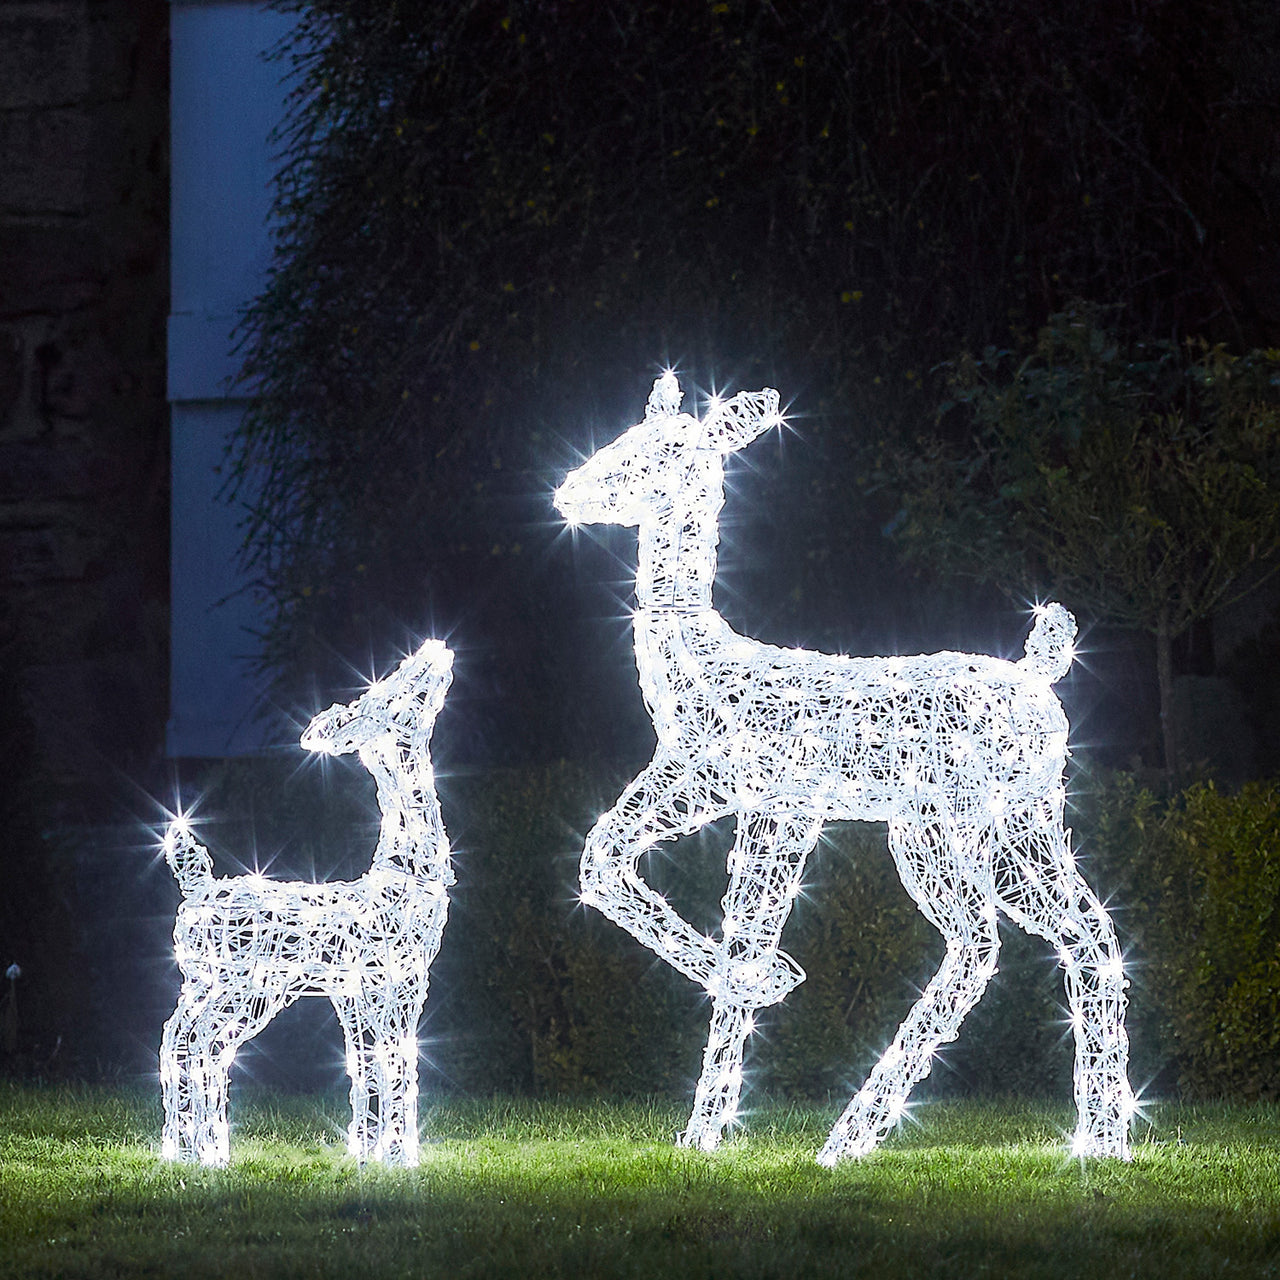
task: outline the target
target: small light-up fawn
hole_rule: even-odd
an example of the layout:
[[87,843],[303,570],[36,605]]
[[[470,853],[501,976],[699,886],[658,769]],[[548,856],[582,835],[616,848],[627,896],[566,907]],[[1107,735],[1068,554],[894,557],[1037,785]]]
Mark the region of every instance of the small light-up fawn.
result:
[[223,1165],[229,1158],[227,1092],[229,1071],[237,1050],[301,995],[321,995],[332,1001],[344,1033],[353,1114],[347,1144],[355,1157],[411,1167],[417,1163],[418,1026],[428,989],[428,974],[445,926],[452,872],[429,753],[432,730],[451,681],[452,654],[441,642],[431,640],[351,704],[334,706],[314,718],[300,740],[306,748],[331,755],[356,751],[375,780],[383,820],[370,871],[356,881],[329,883],[280,882],[257,875],[214,878],[209,854],[181,819],[168,827],[163,849],[184,893],[173,936],[183,983],[177,1009],[164,1028],[160,1067],[165,1114],[163,1156]]
[[[781,1000],[805,975],[778,944],[809,855],[826,820],[884,820],[902,884],[947,942],[940,968],[831,1132],[820,1161],[869,1153],[891,1129],[940,1045],[952,1039],[997,968],[997,912],[1054,943],[1064,967],[1074,1033],[1077,1122],[1074,1151],[1127,1158],[1132,1096],[1127,1080],[1123,959],[1108,914],[1075,866],[1063,822],[1067,720],[1050,687],[1072,663],[1075,621],[1059,604],[1040,607],[1022,661],[949,653],[913,657],[849,658],[773,647],[734,633],[712,606],[725,458],[780,421],[777,393],[769,390],[712,402],[702,421],[680,410],[682,394],[673,374],[656,380],[644,419],[567,476],[554,499],[569,522],[639,526],[634,642],[640,685],[658,737],[655,757],[589,833],[581,864],[582,897],[712,994],[711,1030],[684,1143],[712,1149],[737,1111],[744,1044],[753,1027],[753,1010]],[[638,859],[653,843],[685,835],[728,814],[737,817],[719,938],[693,930],[638,874]]]

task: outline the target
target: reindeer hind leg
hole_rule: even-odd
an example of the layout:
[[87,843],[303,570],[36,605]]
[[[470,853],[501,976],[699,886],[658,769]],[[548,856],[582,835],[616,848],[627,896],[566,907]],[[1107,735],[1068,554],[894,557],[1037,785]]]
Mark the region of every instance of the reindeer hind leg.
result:
[[903,883],[928,919],[944,934],[947,950],[938,971],[899,1028],[893,1040],[833,1128],[818,1158],[821,1164],[833,1166],[840,1158],[865,1156],[883,1140],[900,1119],[912,1088],[930,1072],[933,1056],[940,1045],[954,1039],[965,1016],[978,1001],[996,970],[999,940],[994,907],[964,855],[976,856],[980,833],[959,833],[940,814],[911,824],[891,823],[889,841]]
[[1127,1078],[1128,1039],[1124,1024],[1126,1001],[1122,954],[1110,915],[1076,867],[1063,821],[1063,796],[1060,791],[1021,811],[1007,816],[1003,824],[1007,842],[996,859],[996,889],[1002,908],[1022,927],[1047,939],[1057,950],[1065,974],[1075,1047],[1074,1088],[1078,1117],[1072,1148],[1077,1155],[1130,1158],[1129,1129],[1135,1101]]
[[165,1159],[225,1163],[230,1154],[225,1091],[218,1093],[216,1079],[210,1089],[208,1034],[203,1030],[201,1014],[209,999],[209,993],[196,990],[184,984],[176,1009],[164,1026],[159,1065],[164,1113],[162,1136],[162,1155]]

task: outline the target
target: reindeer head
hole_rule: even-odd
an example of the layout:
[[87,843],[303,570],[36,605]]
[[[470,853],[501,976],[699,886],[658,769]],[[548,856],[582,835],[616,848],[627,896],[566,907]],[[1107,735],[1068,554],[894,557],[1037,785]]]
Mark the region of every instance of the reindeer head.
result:
[[678,506],[681,493],[693,487],[701,489],[718,480],[721,456],[745,446],[763,431],[782,422],[777,391],[741,393],[724,402],[714,401],[702,421],[678,410],[683,397],[676,375],[668,371],[654,382],[643,419],[568,475],[554,495],[555,506],[570,523],[613,523],[637,526]]
[[453,653],[439,640],[429,639],[388,676],[373,683],[365,694],[348,704],[337,704],[315,716],[301,737],[301,745],[310,750],[333,755],[357,751],[379,739],[389,736],[404,739],[430,732],[443,703],[452,678]]

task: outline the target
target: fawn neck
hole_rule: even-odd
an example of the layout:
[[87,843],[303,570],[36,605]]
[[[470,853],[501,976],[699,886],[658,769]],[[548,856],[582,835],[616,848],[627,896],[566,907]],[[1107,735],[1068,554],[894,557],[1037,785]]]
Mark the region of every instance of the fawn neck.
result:
[[372,861],[373,869],[396,869],[418,880],[452,882],[449,849],[434,783],[434,776],[429,754],[430,730],[415,732],[407,738],[392,737],[362,753],[363,762],[375,779],[378,801],[382,816],[379,839]]

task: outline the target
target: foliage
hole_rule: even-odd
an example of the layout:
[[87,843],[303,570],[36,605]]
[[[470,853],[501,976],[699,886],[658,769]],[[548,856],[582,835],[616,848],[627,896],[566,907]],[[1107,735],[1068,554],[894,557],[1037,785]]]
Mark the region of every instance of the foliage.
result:
[[[442,1077],[469,1094],[502,1088],[548,1093],[690,1092],[709,1010],[697,989],[650,957],[597,913],[575,907],[576,859],[586,827],[617,787],[574,766],[558,765],[447,783],[446,798],[474,819],[460,837],[455,909],[433,977],[429,1052]],[[899,884],[881,824],[841,823],[827,827],[783,936],[783,946],[803,965],[808,979],[779,1006],[763,1010],[749,1052],[748,1106],[760,1090],[792,1098],[848,1100],[941,960],[941,941]],[[921,1096],[1070,1096],[1072,1059],[1061,970],[1048,945],[1004,922],[1000,972],[952,1045],[945,1048]],[[726,822],[654,852],[644,874],[699,928],[716,929],[733,824]],[[1168,1032],[1145,987],[1137,1007],[1136,1079],[1148,1079],[1168,1052]],[[1118,897],[1126,921],[1144,900],[1141,887],[1128,883]]]
[[[514,1089],[545,1094],[689,1093],[710,1012],[699,990],[652,958],[598,913],[575,906],[577,861],[584,831],[618,786],[564,763],[450,782],[446,791],[460,813],[474,815],[460,836],[455,909],[433,977],[430,1055],[444,1078],[469,1093]],[[849,1098],[942,958],[940,940],[901,887],[879,823],[830,825],[806,872],[806,891],[796,904],[782,941],[807,971],[807,979],[782,1005],[762,1011],[750,1051],[751,1088],[794,1098]],[[1006,926],[1002,971],[935,1073],[929,1094],[1070,1096],[1071,1051],[1065,1037],[1061,970],[1045,945]],[[680,912],[704,930],[717,928],[731,821],[655,851],[644,873]]]
[[963,1278],[986,1273],[1025,1279],[1123,1274],[1144,1280],[1265,1275],[1274,1269],[1280,1160],[1275,1108],[1156,1108],[1139,1137],[1134,1165],[1067,1162],[1060,1152],[1067,1111],[1014,1105],[923,1107],[876,1158],[827,1171],[811,1158],[831,1117],[825,1111],[763,1105],[749,1117],[746,1134],[711,1157],[670,1145],[677,1109],[644,1101],[623,1105],[495,1101],[442,1103],[423,1117],[434,1142],[416,1171],[358,1170],[340,1146],[343,1100],[257,1094],[244,1099],[230,1169],[210,1170],[159,1162],[155,1153],[159,1119],[153,1098],[120,1092],[0,1088],[1,1276],[115,1277],[253,1275],[351,1277],[386,1275],[698,1277],[843,1276]]
[[1121,919],[1132,942],[1137,987],[1134,1002],[1143,1038],[1162,1047],[1183,1097],[1280,1098],[1280,782],[1254,782],[1229,796],[1210,783],[1195,784],[1181,795],[1163,802],[1120,774],[1098,791],[1091,848],[1122,909]]
[[760,1012],[760,1043],[754,1056],[767,1087],[797,1097],[850,1096],[912,1005],[917,991],[941,958],[937,936],[898,882],[882,824],[847,823],[828,827],[806,873],[806,891],[797,899],[782,945],[802,964],[808,978],[782,1005]]
[[781,500],[790,522],[759,544],[792,557],[786,584],[757,594],[784,623],[798,613],[822,624],[867,576],[877,512],[849,513],[862,445],[925,412],[924,372],[953,350],[1028,330],[1071,295],[1121,298],[1136,330],[1198,332],[1258,314],[1248,271],[1226,276],[1210,247],[1222,238],[1271,251],[1267,221],[1236,236],[1241,184],[1268,208],[1264,66],[1242,55],[1278,27],[1275,12],[1250,0],[1201,0],[1188,6],[1033,5],[1007,0],[935,0],[919,5],[620,4],[564,0],[472,0],[389,6],[379,0],[292,0],[301,26],[291,51],[297,79],[278,192],[280,244],[270,284],[247,316],[246,349],[261,395],[235,446],[240,481],[260,487],[247,552],[272,605],[268,658],[291,674],[323,671],[395,629],[456,624],[493,638],[477,658],[476,743],[487,758],[545,758],[625,745],[606,724],[584,733],[590,697],[568,712],[562,692],[596,680],[575,617],[598,607],[588,583],[564,584],[567,556],[551,555],[545,494],[597,421],[614,429],[641,403],[653,360],[678,362],[695,382],[795,388],[808,447]]
[[660,966],[597,913],[576,905],[577,858],[585,831],[604,804],[611,783],[576,766],[560,763],[452,781],[443,787],[447,814],[457,812],[464,823],[454,837],[459,881],[454,893],[454,912],[433,978],[433,999],[444,1000],[433,1029],[439,1042],[434,1054],[447,1076],[469,1092],[500,1090],[627,1094],[680,1089],[695,1063],[702,1020],[689,984]]
[[761,1046],[754,1053],[767,1086],[794,1097],[850,1096],[910,1008],[915,992],[911,983],[924,981],[929,960],[938,960],[935,934],[897,880],[882,824],[845,823],[829,828],[814,854],[805,877],[806,891],[798,898],[782,943],[800,962],[808,977],[781,1005],[759,1013]]
[[951,370],[952,399],[939,412],[966,405],[969,430],[961,439],[932,437],[926,450],[901,458],[905,506],[898,534],[909,555],[932,558],[948,570],[992,577],[1020,594],[1051,587],[1114,623],[1152,630],[1162,613],[1175,636],[1228,600],[1251,569],[1270,560],[1280,542],[1280,350],[1233,357],[1221,347],[1200,350],[1184,361],[1169,343],[1149,343],[1127,350],[1090,309],[1055,314],[1025,357],[989,347],[980,358],[964,355]]
[[[456,908],[434,977],[434,996],[447,1002],[433,1025],[433,1056],[447,1077],[469,1092],[514,1088],[542,1093],[687,1093],[697,1070],[709,1009],[701,991],[651,957],[597,912],[576,906],[577,859],[585,831],[619,785],[562,763],[455,782],[448,788],[460,812],[474,815],[461,837]],[[761,1012],[761,1033],[753,1044],[753,1081],[794,1098],[847,1094],[910,1006],[914,983],[924,982],[938,958],[933,933],[898,883],[880,826],[842,824],[831,829],[806,875],[810,889],[797,904],[783,941],[804,966],[809,978],[781,1007]],[[732,823],[725,822],[651,854],[645,874],[698,928],[716,929]]]
[[1280,563],[1280,351],[1254,351],[1237,358],[1220,346],[1179,351],[1164,341],[1126,347],[1087,308],[1053,315],[1027,355],[988,348],[980,358],[965,355],[951,369],[952,397],[939,412],[963,408],[964,432],[932,437],[889,463],[904,500],[894,531],[906,554],[945,572],[968,573],[1028,597],[1063,599],[1095,620],[1155,635],[1169,769],[1178,762],[1171,715],[1172,677],[1170,644],[1192,625],[1258,586]]

